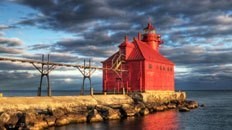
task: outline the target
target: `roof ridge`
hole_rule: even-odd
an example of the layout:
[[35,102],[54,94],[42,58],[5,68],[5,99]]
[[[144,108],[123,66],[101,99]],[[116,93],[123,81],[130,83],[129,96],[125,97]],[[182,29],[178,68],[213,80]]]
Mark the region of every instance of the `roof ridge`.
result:
[[[151,60],[155,60],[159,62],[165,63],[174,64],[174,63],[159,53],[151,48],[146,43],[142,41],[137,41],[139,40],[135,39],[137,43],[136,43],[139,48],[139,50],[142,54],[144,58],[144,59]],[[154,55],[150,55],[149,53],[149,56],[150,58],[148,58],[146,52],[147,54],[147,51],[143,51],[141,50],[145,50],[143,49],[148,50],[152,54]],[[150,59],[152,57],[154,58]]]
[[135,44],[137,47],[137,48],[144,59],[145,59],[145,57],[138,44],[140,43],[137,43],[137,40],[139,39],[134,38]]

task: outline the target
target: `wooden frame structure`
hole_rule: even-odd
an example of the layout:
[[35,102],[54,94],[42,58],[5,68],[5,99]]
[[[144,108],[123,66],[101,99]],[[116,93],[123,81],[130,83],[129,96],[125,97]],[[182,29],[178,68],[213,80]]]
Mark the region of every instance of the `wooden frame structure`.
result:
[[47,96],[52,96],[51,90],[50,81],[49,75],[51,71],[52,71],[57,67],[70,67],[77,68],[81,73],[83,77],[83,81],[81,89],[81,95],[84,95],[84,91],[85,81],[86,78],[89,79],[90,87],[90,92],[92,88],[91,78],[92,74],[98,69],[99,70],[112,70],[116,72],[117,73],[123,71],[128,71],[126,70],[121,70],[121,68],[105,68],[93,66],[91,66],[91,61],[89,58],[88,64],[87,66],[85,59],[84,61],[84,65],[65,64],[62,63],[50,62],[50,55],[47,56],[47,60],[46,62],[43,54],[42,57],[42,61],[24,59],[8,58],[4,57],[0,57],[0,61],[19,62],[23,63],[27,63],[32,64],[35,69],[39,71],[41,75],[40,78],[40,82],[37,93],[37,96],[41,96],[43,79],[45,76],[47,80]]

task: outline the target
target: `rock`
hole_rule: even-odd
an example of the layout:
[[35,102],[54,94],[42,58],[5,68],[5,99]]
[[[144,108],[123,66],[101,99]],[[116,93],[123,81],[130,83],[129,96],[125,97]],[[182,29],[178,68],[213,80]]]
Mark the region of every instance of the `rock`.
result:
[[0,130],[6,130],[6,129],[3,124],[0,123]]
[[70,113],[66,115],[66,118],[69,123],[82,123],[87,121],[87,117],[84,115],[80,114],[80,115],[72,113]]
[[128,104],[123,104],[121,109],[120,110],[121,113],[123,117],[128,117],[135,116],[136,115],[136,111],[132,105]]
[[111,104],[113,105],[108,105],[108,107],[110,107],[114,109],[119,109],[123,106],[120,104]]
[[161,111],[165,111],[163,110],[167,109],[167,107],[163,105],[157,105],[159,106],[155,106],[153,107],[155,111],[160,112]]
[[121,118],[121,114],[119,110],[111,109],[109,111],[108,120],[116,120]]
[[88,112],[87,111],[87,107],[85,106],[75,106],[77,107],[73,107],[67,110],[69,111],[67,113],[77,114],[86,115],[87,117]]
[[104,120],[109,120],[120,119],[121,118],[121,114],[118,109],[114,109],[110,107],[101,105],[97,105],[96,108],[99,113],[100,113]]
[[38,115],[34,112],[32,111],[28,111],[30,112],[26,113],[26,124],[29,125],[34,124],[34,123],[37,119]]
[[176,108],[176,104],[170,103],[167,105],[168,110],[169,109],[175,109]]
[[155,106],[157,105],[153,103],[146,103],[145,105],[147,109],[148,107],[149,112],[151,113],[155,112],[154,107]]
[[58,118],[57,119],[55,123],[56,126],[61,126],[66,125],[70,123],[67,116],[65,115],[62,116]]
[[40,130],[48,127],[48,125],[46,121],[42,120],[38,121],[39,120],[35,121],[33,125],[28,126],[27,125],[28,129],[33,130]]
[[18,120],[16,124],[15,125],[15,129],[20,129],[25,128],[23,129],[27,128],[26,119],[26,113],[20,113],[22,112],[18,113],[17,114]]
[[26,113],[26,122],[28,129],[32,130],[36,129],[35,130],[43,129],[48,127],[48,124],[46,120],[45,121],[46,116],[44,115],[42,115],[30,112],[31,113]]
[[57,109],[52,110],[52,115],[58,119],[59,118],[63,116],[64,114],[65,116],[65,110],[61,108],[57,108]]
[[10,119],[10,115],[8,113],[4,112],[0,115],[0,122],[4,124],[8,122]]
[[138,102],[143,102],[143,97],[141,93],[131,93],[133,94],[129,95],[133,100],[135,104],[140,103]]
[[195,101],[186,101],[185,103],[187,108],[190,109],[198,108],[198,103]]
[[145,103],[144,105],[141,101],[140,103],[136,104],[134,110],[135,108],[135,110],[138,114],[141,110],[146,108]]
[[15,127],[15,125],[18,121],[18,114],[16,113],[11,113],[10,116],[10,118],[6,124],[9,125],[14,125]]
[[101,115],[100,115],[96,109],[91,109],[93,110],[89,110],[89,112],[87,116],[87,122],[96,122],[103,121],[103,119]]
[[82,123],[87,121],[87,119],[86,115],[80,114],[68,114],[67,116],[67,120],[71,123]]
[[144,108],[140,110],[140,114],[144,116],[144,115],[148,115],[150,113],[148,108]]
[[45,119],[44,120],[47,122],[48,126],[54,126],[56,121],[56,118],[53,116],[47,116],[43,118]]
[[201,104],[200,107],[205,107],[205,104]]
[[186,107],[180,107],[179,110],[179,112],[189,112],[190,110]]
[[46,108],[48,109],[38,109],[36,110],[37,114],[44,115],[53,115],[51,108]]

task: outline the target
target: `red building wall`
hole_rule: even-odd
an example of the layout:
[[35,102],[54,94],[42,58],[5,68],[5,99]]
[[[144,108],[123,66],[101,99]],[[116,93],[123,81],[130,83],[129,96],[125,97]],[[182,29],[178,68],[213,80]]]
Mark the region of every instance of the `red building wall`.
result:
[[146,89],[147,91],[152,90],[174,90],[174,76],[173,65],[169,65],[160,63],[156,63],[148,61],[146,61],[145,64],[145,83]]

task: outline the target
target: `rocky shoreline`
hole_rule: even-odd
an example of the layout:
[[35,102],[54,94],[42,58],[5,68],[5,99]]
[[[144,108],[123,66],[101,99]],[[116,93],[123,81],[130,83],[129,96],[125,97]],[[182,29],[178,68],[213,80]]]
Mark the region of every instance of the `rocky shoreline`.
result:
[[120,99],[121,101],[106,103],[108,99],[109,100],[120,100],[118,99],[114,99],[118,96],[108,98],[107,100],[107,95],[105,99],[101,98],[97,103],[83,104],[74,104],[69,106],[65,105],[56,107],[51,106],[43,107],[32,107],[24,109],[18,109],[10,107],[2,109],[0,113],[0,130],[13,129],[31,130],[40,129],[44,129],[53,126],[58,126],[67,125],[72,123],[97,122],[107,120],[117,120],[129,117],[134,117],[144,116],[148,114],[167,110],[172,109],[176,109],[182,112],[186,112],[190,110],[198,107],[198,103],[195,101],[188,101],[184,98],[180,96],[171,94],[175,98],[170,98],[170,96],[168,100],[160,99],[163,101],[157,100],[159,99],[152,100],[152,94],[149,94],[148,99],[150,100],[145,100],[144,95],[136,93],[124,97],[127,99]]

